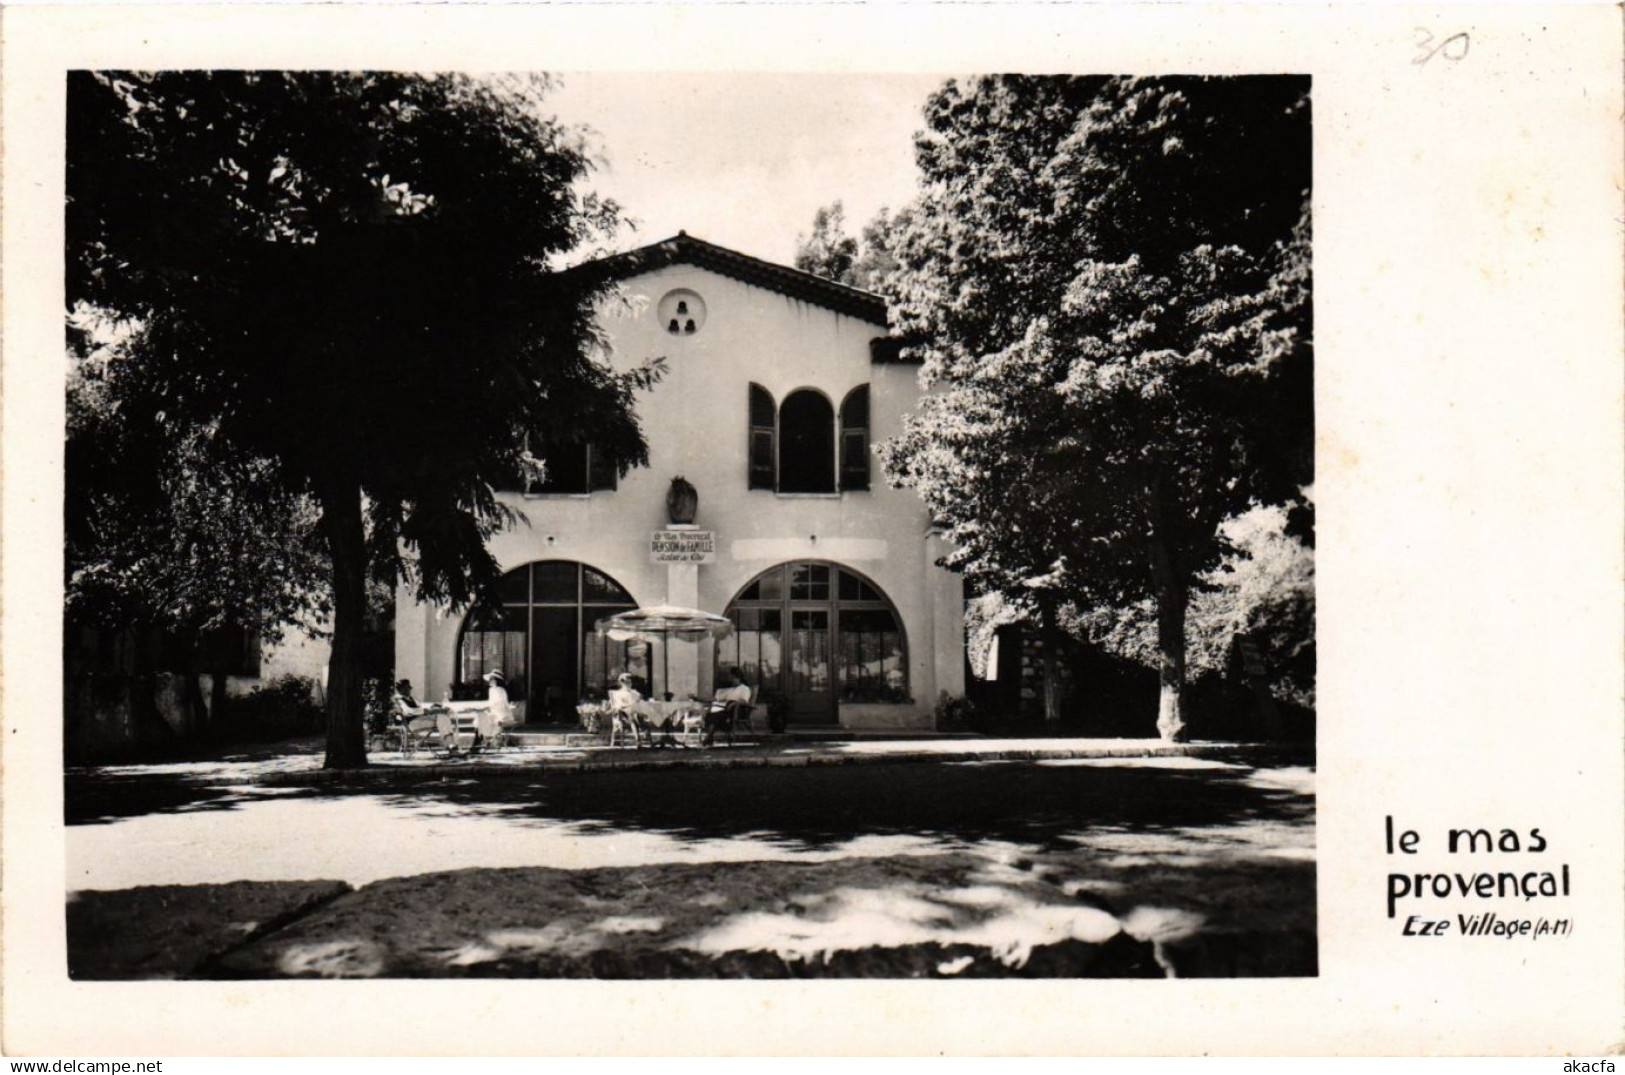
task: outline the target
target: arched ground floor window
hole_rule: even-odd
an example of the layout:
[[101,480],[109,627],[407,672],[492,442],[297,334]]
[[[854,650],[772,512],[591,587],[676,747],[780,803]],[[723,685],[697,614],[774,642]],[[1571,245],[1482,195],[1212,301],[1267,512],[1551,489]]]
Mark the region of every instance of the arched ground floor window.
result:
[[725,611],[736,627],[733,635],[717,642],[718,683],[727,667],[738,666],[747,682],[755,686],[760,702],[782,699],[789,721],[814,724],[835,722],[839,703],[909,702],[906,640],[901,621],[890,601],[877,586],[851,569],[824,562],[806,561],[782,564],[759,575],[737,595]]
[[527,701],[526,722],[575,723],[575,706],[581,697],[599,694],[624,670],[648,679],[648,647],[613,641],[594,629],[599,619],[636,606],[630,594],[608,574],[574,561],[538,561],[508,572],[500,582],[500,605],[470,613],[462,626],[458,648],[456,697],[482,698],[486,690],[481,677],[492,669],[504,673],[512,701]]

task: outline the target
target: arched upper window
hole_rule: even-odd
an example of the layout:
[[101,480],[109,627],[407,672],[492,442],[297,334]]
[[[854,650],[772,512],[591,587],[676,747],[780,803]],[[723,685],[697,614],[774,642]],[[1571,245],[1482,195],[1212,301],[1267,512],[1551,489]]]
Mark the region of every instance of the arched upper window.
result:
[[803,388],[788,395],[781,406],[779,416],[779,491],[790,493],[835,493],[834,410],[830,402],[821,392]]
[[870,488],[869,459],[869,387],[864,385],[853,389],[842,403],[840,418],[840,487],[843,491],[866,490]]
[[839,491],[864,491],[870,488],[869,452],[870,396],[868,385],[861,385],[850,391],[842,402],[838,416],[829,399],[817,390],[806,388],[791,392],[780,405],[764,387],[753,383],[749,387],[748,488],[773,489],[783,493],[831,493]]
[[636,606],[629,592],[610,576],[590,566],[572,561],[538,561],[508,572],[500,582],[498,605],[468,614],[459,640],[456,694],[483,698],[485,689],[480,677],[492,670],[503,672],[512,701],[528,701],[527,722],[574,721],[574,707],[582,696],[601,692],[623,670],[648,677],[647,659],[633,658],[626,643],[612,641],[594,629],[598,619]]

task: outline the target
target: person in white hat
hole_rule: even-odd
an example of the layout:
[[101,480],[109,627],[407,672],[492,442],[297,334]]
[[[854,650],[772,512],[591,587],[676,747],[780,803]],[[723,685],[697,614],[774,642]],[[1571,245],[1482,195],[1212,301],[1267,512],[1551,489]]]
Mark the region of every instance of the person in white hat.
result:
[[644,699],[636,687],[635,677],[629,673],[623,673],[618,676],[616,689],[609,692],[608,699],[613,709],[618,713],[629,715],[634,714],[638,704]]
[[612,727],[631,735],[634,745],[641,746],[639,731],[642,724],[638,709],[644,700],[637,688],[634,675],[624,672],[617,678],[617,688],[609,692],[608,699],[611,709]]
[[482,738],[492,735],[499,728],[512,722],[512,709],[503,673],[494,669],[483,676],[488,685],[487,712],[489,716],[481,724],[479,731]]

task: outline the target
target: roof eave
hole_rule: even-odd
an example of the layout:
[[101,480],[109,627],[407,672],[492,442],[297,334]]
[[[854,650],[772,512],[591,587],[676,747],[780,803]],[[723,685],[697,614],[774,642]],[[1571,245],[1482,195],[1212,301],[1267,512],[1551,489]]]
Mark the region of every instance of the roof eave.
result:
[[886,328],[887,324],[886,302],[881,296],[798,270],[755,258],[679,232],[677,236],[639,248],[586,263],[571,271],[602,273],[605,279],[625,279],[680,263],[692,264],[751,285],[757,286]]

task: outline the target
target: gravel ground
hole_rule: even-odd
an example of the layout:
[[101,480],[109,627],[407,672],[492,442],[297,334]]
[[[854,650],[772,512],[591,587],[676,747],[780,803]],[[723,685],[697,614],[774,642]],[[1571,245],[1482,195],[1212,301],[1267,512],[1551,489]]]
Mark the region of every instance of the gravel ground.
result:
[[[232,977],[493,975],[630,977],[671,976],[1079,974],[1314,974],[1313,772],[1310,768],[1190,758],[964,761],[813,768],[540,773],[291,787],[233,783],[232,772],[177,774],[159,766],[69,775],[67,866],[88,936],[119,935],[107,920],[217,895],[230,882],[337,881],[356,889],[292,922],[198,963],[190,972]],[[81,952],[80,966],[112,966],[118,961]]]

